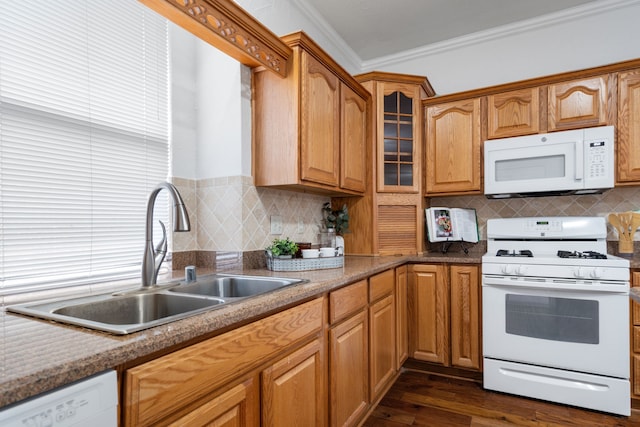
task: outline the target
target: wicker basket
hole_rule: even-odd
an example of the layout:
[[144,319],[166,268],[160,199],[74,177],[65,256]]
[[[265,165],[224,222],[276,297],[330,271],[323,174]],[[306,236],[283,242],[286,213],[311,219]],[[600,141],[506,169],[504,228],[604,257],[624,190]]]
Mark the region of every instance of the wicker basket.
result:
[[329,257],[323,258],[304,258],[284,259],[274,258],[266,254],[266,260],[267,268],[272,271],[299,271],[325,269],[340,268],[344,266],[344,256]]

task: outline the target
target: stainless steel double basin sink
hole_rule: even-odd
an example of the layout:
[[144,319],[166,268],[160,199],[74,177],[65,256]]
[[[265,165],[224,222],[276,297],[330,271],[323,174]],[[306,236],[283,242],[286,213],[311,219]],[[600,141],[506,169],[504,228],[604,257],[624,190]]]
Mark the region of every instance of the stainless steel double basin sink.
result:
[[303,279],[298,279],[256,276],[215,274],[199,277],[197,281],[189,283],[180,283],[149,289],[112,294],[107,294],[76,298],[18,305],[7,307],[8,311],[90,328],[121,335],[130,333],[182,319],[217,308],[229,303],[308,281]]

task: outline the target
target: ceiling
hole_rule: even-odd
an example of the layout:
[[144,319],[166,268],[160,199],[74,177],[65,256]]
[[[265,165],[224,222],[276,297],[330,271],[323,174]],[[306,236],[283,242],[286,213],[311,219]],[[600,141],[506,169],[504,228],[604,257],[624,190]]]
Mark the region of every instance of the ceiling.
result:
[[328,23],[357,55],[363,61],[395,54],[399,52],[430,45],[440,42],[543,16],[600,0],[394,0],[298,0],[299,3],[305,3]]

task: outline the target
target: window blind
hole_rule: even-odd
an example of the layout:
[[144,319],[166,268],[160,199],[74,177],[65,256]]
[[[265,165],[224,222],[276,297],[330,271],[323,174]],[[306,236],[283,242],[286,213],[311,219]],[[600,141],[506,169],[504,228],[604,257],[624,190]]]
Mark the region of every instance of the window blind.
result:
[[[0,295],[33,290],[130,277],[139,274],[143,248],[147,196],[157,183],[167,179],[169,166],[168,91],[168,48],[166,20],[133,0],[66,0],[62,1],[36,0],[23,7],[14,2],[0,2]],[[167,222],[168,210],[166,197],[158,197],[155,218]]]

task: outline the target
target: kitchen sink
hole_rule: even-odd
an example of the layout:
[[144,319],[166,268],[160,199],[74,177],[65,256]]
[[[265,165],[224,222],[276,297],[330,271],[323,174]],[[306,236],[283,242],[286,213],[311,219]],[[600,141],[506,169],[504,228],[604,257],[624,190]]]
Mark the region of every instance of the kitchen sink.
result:
[[234,276],[214,275],[208,277],[206,276],[196,282],[184,284],[171,288],[169,291],[173,293],[191,294],[224,298],[244,298],[265,293],[271,291],[306,281],[302,279],[279,278],[260,276]]
[[117,334],[126,334],[178,320],[207,311],[225,303],[224,299],[214,298],[199,298],[161,292],[153,292],[124,295],[113,295],[109,294],[89,297],[20,305],[7,307],[8,311],[14,312],[100,330]]
[[121,335],[127,334],[179,320],[223,306],[227,303],[306,281],[302,279],[276,278],[271,277],[226,275],[215,274],[201,277],[195,282],[165,286],[155,289],[141,289],[118,294],[107,294],[23,304],[6,307],[8,311],[80,326]]

